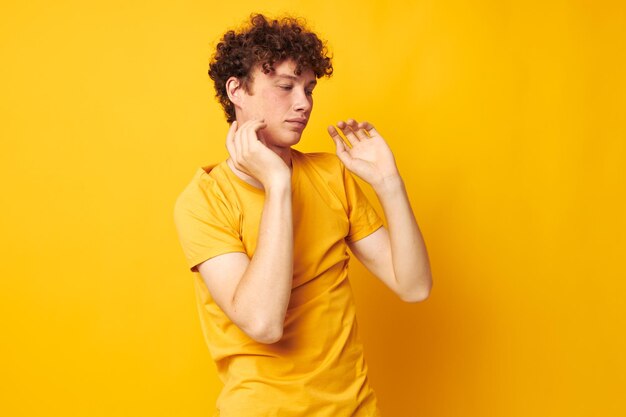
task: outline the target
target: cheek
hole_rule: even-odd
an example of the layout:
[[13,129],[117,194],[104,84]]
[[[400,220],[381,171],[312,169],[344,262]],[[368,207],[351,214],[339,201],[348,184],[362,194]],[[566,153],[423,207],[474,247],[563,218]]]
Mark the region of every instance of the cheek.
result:
[[280,112],[281,101],[279,95],[268,92],[259,93],[254,102],[250,103],[249,109],[251,116],[256,119],[265,119],[266,121],[270,121],[278,116]]
[[270,107],[269,110],[276,110],[280,109],[286,105],[284,104],[288,101],[278,93],[272,93],[267,95],[266,99],[266,103],[268,103]]

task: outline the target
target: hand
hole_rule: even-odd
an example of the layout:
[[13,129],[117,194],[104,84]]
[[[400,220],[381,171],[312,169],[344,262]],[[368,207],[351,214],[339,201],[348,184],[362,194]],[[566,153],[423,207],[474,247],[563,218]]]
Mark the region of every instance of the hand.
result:
[[351,118],[346,122],[341,121],[336,124],[348,140],[352,147],[348,147],[334,126],[328,126],[328,132],[335,143],[337,156],[349,170],[371,185],[375,188],[379,186],[389,179],[400,177],[392,152],[385,141],[371,124],[365,121],[358,123]]
[[227,135],[226,144],[227,149],[235,167],[239,170],[252,177],[261,183],[265,189],[279,181],[290,181],[290,170],[282,159],[262,142],[257,135],[258,131],[266,127],[264,120],[249,120],[239,126],[236,120],[232,123]]

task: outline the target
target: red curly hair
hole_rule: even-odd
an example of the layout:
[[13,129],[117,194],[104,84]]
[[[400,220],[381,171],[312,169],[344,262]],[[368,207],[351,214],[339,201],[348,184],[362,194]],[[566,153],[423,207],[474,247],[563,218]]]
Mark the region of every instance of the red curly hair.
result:
[[288,17],[278,19],[268,20],[263,14],[252,14],[250,18],[250,24],[239,31],[231,30],[225,33],[218,45],[210,63],[208,74],[214,82],[216,93],[216,97],[224,109],[228,123],[235,121],[235,109],[226,92],[226,81],[232,76],[237,77],[242,83],[245,90],[250,93],[251,80],[251,70],[257,66],[266,74],[274,70],[274,64],[279,63],[287,59],[292,59],[296,64],[296,74],[299,75],[304,70],[311,69],[317,78],[324,76],[330,77],[333,71],[331,60],[328,50],[324,42],[314,33],[308,29],[303,19]]

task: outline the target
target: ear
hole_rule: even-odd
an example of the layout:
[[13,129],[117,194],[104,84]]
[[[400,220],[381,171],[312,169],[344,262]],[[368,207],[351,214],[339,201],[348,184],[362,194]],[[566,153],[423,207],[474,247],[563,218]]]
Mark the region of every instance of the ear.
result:
[[243,88],[241,81],[237,78],[233,76],[229,78],[226,82],[226,91],[231,102],[238,105],[241,103],[242,95],[244,93]]

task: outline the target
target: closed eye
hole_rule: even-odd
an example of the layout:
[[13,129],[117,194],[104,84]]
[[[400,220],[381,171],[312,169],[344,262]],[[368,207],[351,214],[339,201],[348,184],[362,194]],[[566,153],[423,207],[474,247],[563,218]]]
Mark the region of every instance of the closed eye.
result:
[[[286,91],[292,90],[294,86],[292,85],[278,85],[279,88]],[[305,94],[308,96],[312,96],[313,95],[313,91],[312,89],[310,90],[305,90]]]

